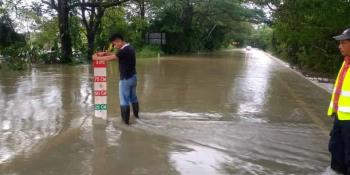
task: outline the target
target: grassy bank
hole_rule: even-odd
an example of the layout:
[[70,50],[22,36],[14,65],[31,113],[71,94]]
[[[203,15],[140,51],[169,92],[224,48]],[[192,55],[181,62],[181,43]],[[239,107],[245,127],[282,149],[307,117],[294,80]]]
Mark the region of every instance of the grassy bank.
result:
[[160,46],[156,45],[146,45],[140,49],[138,49],[136,54],[137,58],[154,58],[158,57],[158,54],[161,55],[165,54],[161,51],[161,50]]

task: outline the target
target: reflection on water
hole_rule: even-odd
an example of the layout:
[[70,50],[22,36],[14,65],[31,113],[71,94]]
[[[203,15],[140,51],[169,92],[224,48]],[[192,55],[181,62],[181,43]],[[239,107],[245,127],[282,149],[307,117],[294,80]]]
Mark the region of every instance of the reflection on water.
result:
[[258,52],[251,51],[246,53],[245,58],[244,70],[242,72],[236,79],[235,84],[236,87],[234,92],[230,97],[229,95],[229,100],[235,99],[239,104],[237,110],[237,116],[242,117],[243,119],[260,122],[265,122],[266,118],[261,116],[257,116],[257,114],[261,113],[264,108],[265,103],[267,103],[268,93],[271,77],[270,73],[271,69],[270,69],[272,62],[270,58],[263,54]]
[[225,154],[220,152],[213,149],[208,148],[196,145],[185,145],[184,148],[177,151],[171,153],[170,159],[174,162],[175,166],[180,173],[181,174],[199,174],[203,175],[224,174],[228,174],[224,171],[219,169],[221,165],[231,160],[231,158]]
[[[0,174],[32,175],[91,174],[97,175],[128,174],[184,174],[188,175],[207,174],[318,174],[326,171],[329,159],[326,147],[328,139],[315,121],[315,117],[321,118],[328,104],[328,94],[258,51],[252,50],[247,53],[238,50],[211,54],[172,57],[138,60],[138,94],[141,106],[141,120],[132,120],[133,125],[129,128],[120,122],[118,95],[118,71],[116,62],[111,62],[108,66],[108,123],[92,118],[92,72],[90,66],[50,66],[34,68],[24,72],[0,72]],[[320,119],[326,127],[330,125],[326,119]]]

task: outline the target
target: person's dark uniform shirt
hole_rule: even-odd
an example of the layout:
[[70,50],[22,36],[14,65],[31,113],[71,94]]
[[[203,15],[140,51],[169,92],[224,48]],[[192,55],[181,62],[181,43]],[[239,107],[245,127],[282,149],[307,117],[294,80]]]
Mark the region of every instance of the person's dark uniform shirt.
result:
[[120,78],[121,80],[130,78],[134,75],[136,74],[136,62],[135,49],[131,46],[128,44],[126,44],[118,51],[116,55],[117,55],[119,64]]

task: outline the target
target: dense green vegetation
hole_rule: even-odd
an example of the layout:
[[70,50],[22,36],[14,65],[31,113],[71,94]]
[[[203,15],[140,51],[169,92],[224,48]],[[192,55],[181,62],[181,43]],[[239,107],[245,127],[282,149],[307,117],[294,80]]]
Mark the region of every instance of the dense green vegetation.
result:
[[[242,47],[248,45],[270,51],[303,70],[335,74],[342,60],[337,48],[337,43],[331,37],[340,33],[346,28],[350,26],[350,20],[347,16],[350,6],[349,0],[209,0],[51,0],[33,1],[31,5],[24,4],[21,0],[14,1],[4,0],[0,2],[0,52],[17,70],[26,63],[69,63],[89,61],[93,52],[108,48],[107,38],[113,33],[118,32],[125,35],[126,39],[134,45],[138,52],[138,57],[156,57],[158,53],[171,54],[204,51],[213,51],[230,46]],[[145,33],[162,32],[166,34],[166,44],[161,46],[148,44],[144,40]]]
[[[216,50],[230,45],[234,42],[242,47],[253,29],[252,23],[258,24],[265,20],[264,13],[256,8],[248,7],[243,0],[127,0],[51,0],[33,1],[29,6],[20,0],[16,1],[5,0],[0,3],[1,11],[1,17],[8,20],[2,20],[1,27],[12,35],[5,34],[7,38],[1,38],[1,47],[0,54],[4,55],[8,60],[12,59],[26,61],[32,63],[70,63],[91,60],[91,54],[97,50],[108,48],[107,38],[116,31],[122,34],[136,47],[139,57],[154,57],[161,53],[169,54]],[[148,44],[144,40],[145,33],[161,32],[166,34],[166,44],[161,46]],[[27,26],[25,31],[23,26]],[[22,45],[18,46],[20,41]]]
[[272,16],[268,25],[270,26],[258,29],[257,34],[253,40],[259,44],[264,43],[262,48],[271,50],[280,57],[285,59],[302,70],[307,70],[322,73],[329,73],[334,75],[338,70],[342,60],[341,56],[337,48],[337,42],[332,39],[332,37],[341,33],[345,29],[350,27],[350,18],[347,16],[350,9],[350,0],[300,0],[296,1],[292,0],[253,0],[251,1],[264,8],[270,9]]
[[167,33],[168,44],[163,47],[163,50],[167,53],[191,52],[203,50],[207,50],[212,51],[227,46],[235,41],[242,45],[252,29],[251,23],[258,23],[264,19],[264,15],[261,11],[245,7],[240,0],[209,0],[201,1],[179,0],[174,0],[172,1],[166,1],[162,3],[156,12],[156,18],[151,23],[150,29],[153,31],[158,31]]

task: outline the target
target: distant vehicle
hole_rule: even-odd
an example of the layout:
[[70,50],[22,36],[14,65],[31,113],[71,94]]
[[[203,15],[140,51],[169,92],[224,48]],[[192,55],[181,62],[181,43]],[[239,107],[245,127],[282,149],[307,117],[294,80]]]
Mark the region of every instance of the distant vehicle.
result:
[[246,49],[248,51],[249,51],[253,48],[251,46],[247,46]]

